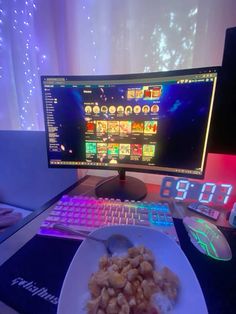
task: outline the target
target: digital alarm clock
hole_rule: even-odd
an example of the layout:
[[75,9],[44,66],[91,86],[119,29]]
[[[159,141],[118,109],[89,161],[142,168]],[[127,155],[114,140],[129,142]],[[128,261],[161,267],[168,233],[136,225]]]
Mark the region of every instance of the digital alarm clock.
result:
[[182,201],[190,199],[191,200],[195,200],[202,203],[212,203],[222,205],[227,203],[231,194],[233,187],[231,184],[221,183],[223,184],[218,184],[210,182],[206,182],[202,183],[184,178],[176,179],[172,177],[164,177],[161,185],[160,192],[160,196],[164,198],[172,198]]

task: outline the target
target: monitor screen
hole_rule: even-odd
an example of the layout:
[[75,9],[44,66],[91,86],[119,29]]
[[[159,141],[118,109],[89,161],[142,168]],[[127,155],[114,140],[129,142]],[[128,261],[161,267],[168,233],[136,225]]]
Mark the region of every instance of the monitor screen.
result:
[[77,167],[118,170],[122,168],[129,171],[149,172],[179,176],[198,177],[203,177],[206,157],[208,136],[213,106],[214,96],[217,78],[217,68],[202,68],[166,72],[103,76],[42,76],[42,87],[48,150],[48,161],[50,167]]

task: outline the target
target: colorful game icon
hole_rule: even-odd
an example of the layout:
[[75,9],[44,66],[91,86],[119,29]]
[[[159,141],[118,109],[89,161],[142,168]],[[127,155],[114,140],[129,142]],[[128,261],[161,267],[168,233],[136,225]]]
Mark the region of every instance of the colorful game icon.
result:
[[149,89],[145,89],[144,92],[144,99],[147,98],[151,98],[152,94],[151,90]]
[[139,105],[135,105],[137,106],[134,106],[134,112],[135,114],[139,114],[141,111],[141,107]]
[[145,114],[147,114],[150,110],[149,106],[148,105],[144,105],[142,108],[142,112]]
[[132,121],[132,133],[143,133],[144,129],[144,122],[140,121]]
[[108,143],[107,149],[108,151],[108,156],[111,155],[118,155],[119,153],[119,144],[117,143]]
[[142,156],[142,145],[140,144],[131,144],[131,155],[138,156]]
[[96,127],[96,122],[94,121],[90,121],[86,122],[86,132],[91,134],[95,133]]
[[101,156],[107,155],[107,144],[105,143],[97,143],[97,154],[99,155],[103,155]]
[[109,113],[114,114],[116,111],[116,107],[114,106],[110,106],[109,109]]
[[162,92],[162,86],[153,86],[152,93],[152,98],[154,98],[155,99],[160,97]]
[[108,121],[108,134],[119,134],[119,121]]
[[96,143],[92,142],[88,142],[84,143],[86,144],[86,154],[96,154]]
[[130,106],[126,106],[125,109],[125,115],[128,115],[132,114],[132,107]]
[[121,115],[122,114],[124,113],[124,107],[122,106],[118,106],[117,109],[117,113]]
[[156,134],[157,132],[157,125],[158,125],[157,121],[145,121],[144,124],[144,133],[147,134]]
[[108,111],[108,110],[107,106],[102,106],[101,109],[102,114],[103,113],[107,113]]
[[135,97],[135,89],[133,89],[129,88],[127,91],[127,99],[134,99]]
[[155,155],[155,145],[150,145],[144,144],[143,147],[143,156],[146,157],[154,157]]
[[102,121],[96,121],[96,131],[97,133],[101,133],[103,134],[107,133],[107,121],[100,120]]
[[151,112],[153,113],[157,113],[159,110],[160,109],[158,105],[155,105],[151,106]]
[[95,114],[99,114],[100,112],[100,107],[96,105],[96,106],[93,107],[93,111]]
[[120,144],[119,153],[121,155],[129,156],[130,154],[130,144]]
[[135,97],[136,99],[140,99],[143,98],[143,90],[141,89],[136,89],[135,92]]
[[120,135],[126,135],[131,134],[131,121],[120,121]]
[[85,106],[85,113],[87,114],[91,114],[92,113],[92,109],[91,106]]

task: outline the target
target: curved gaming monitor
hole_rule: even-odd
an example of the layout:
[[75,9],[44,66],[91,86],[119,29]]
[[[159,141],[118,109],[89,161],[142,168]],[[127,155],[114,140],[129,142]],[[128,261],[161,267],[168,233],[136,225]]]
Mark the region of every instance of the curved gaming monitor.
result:
[[213,107],[214,96],[216,85],[218,68],[209,68],[178,70],[166,72],[123,75],[97,76],[45,76],[41,77],[46,130],[48,159],[49,167],[73,167],[118,170],[119,176],[107,179],[96,187],[97,196],[125,199],[142,199],[146,194],[146,188],[144,182],[132,177],[125,177],[125,171],[146,172],[168,175],[200,178],[204,176],[208,137]]

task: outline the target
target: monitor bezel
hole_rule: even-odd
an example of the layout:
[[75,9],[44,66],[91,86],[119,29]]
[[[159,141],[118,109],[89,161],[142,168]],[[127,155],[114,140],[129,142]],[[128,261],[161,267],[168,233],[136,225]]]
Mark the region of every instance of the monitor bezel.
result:
[[[43,97],[43,81],[46,79],[53,78],[58,79],[62,78],[66,78],[66,80],[89,81],[92,83],[98,81],[102,80],[106,81],[125,80],[145,79],[150,78],[152,79],[157,77],[158,79],[163,78],[167,76],[175,76],[197,74],[202,74],[212,72],[217,73],[217,76],[219,76],[221,70],[221,66],[208,66],[210,67],[193,68],[173,70],[167,71],[124,74],[98,75],[41,75],[41,85],[43,106],[44,118],[45,131],[47,150],[47,160],[49,168],[76,169],[84,169],[107,170],[118,171],[122,169],[129,172],[147,173],[154,174],[179,177],[185,177],[199,179],[203,179],[205,175],[205,171],[206,167],[208,150],[209,146],[210,130],[211,130],[214,111],[215,99],[214,99],[211,118],[210,123],[210,127],[207,142],[206,152],[206,156],[204,162],[202,174],[189,174],[171,171],[147,169],[143,168],[134,168],[126,166],[119,166],[121,167],[115,165],[107,166],[102,165],[100,166],[89,164],[91,165],[53,165],[50,163],[49,150],[49,142],[48,129],[46,123],[46,108]],[[217,81],[216,83],[216,91],[217,89]]]

